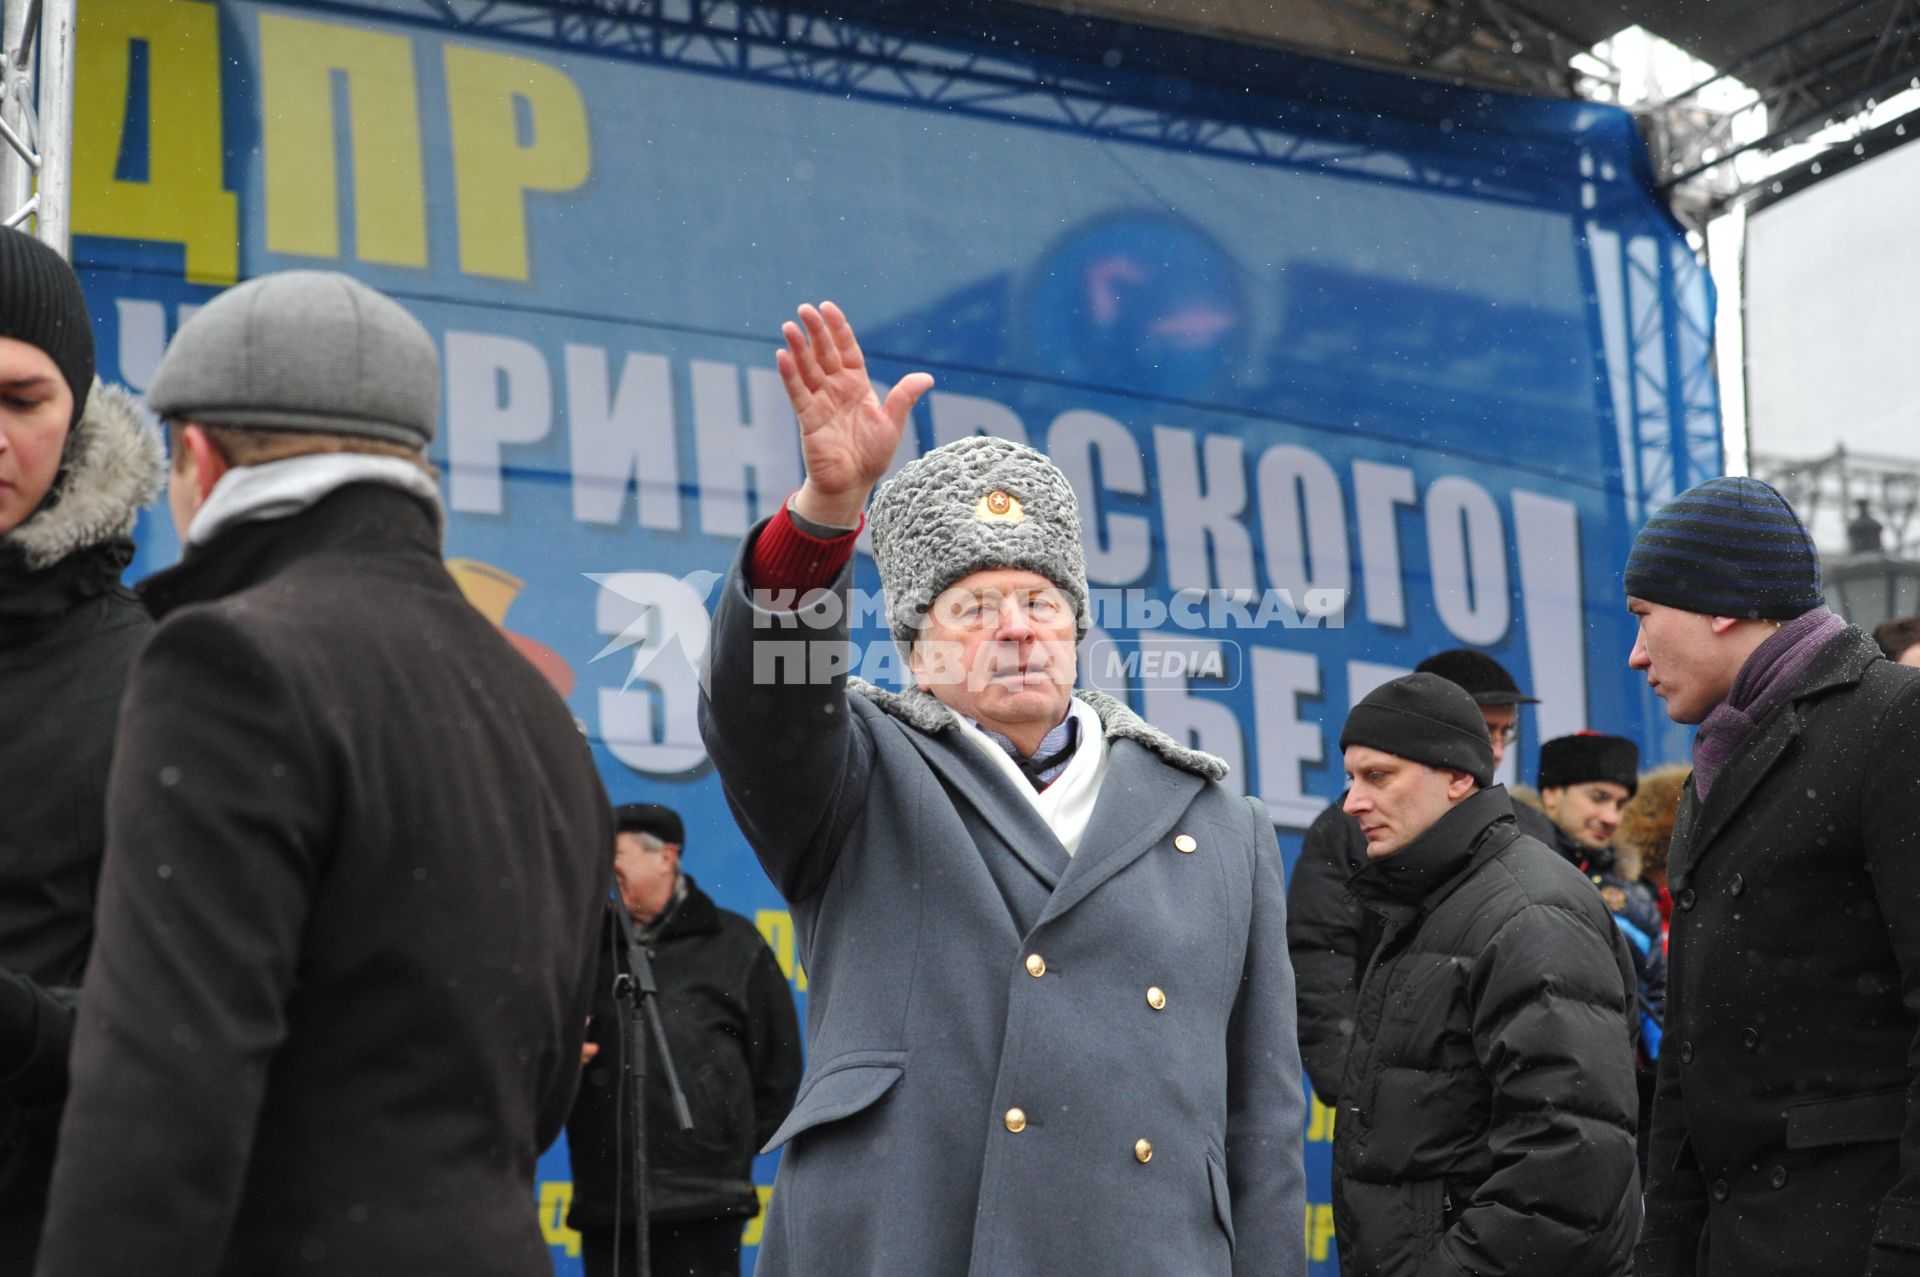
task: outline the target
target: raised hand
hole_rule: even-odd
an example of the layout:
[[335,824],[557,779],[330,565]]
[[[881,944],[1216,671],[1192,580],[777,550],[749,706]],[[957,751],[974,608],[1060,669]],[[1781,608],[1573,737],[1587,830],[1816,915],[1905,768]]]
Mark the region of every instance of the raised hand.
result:
[[800,323],[788,322],[781,328],[786,345],[776,355],[777,366],[799,423],[806,477],[793,508],[805,518],[832,526],[856,526],[872,488],[886,470],[908,425],[912,406],[935,383],[929,374],[917,371],[902,378],[881,401],[868,377],[861,349],[843,312],[831,301],[799,308]]

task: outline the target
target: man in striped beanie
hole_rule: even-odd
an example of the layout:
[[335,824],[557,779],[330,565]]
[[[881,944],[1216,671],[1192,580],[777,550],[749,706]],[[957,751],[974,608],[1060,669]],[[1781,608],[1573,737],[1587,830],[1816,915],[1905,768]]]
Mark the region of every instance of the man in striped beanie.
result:
[[1651,518],[1636,540],[1625,569],[1625,592],[1640,629],[1628,663],[1645,674],[1673,721],[1698,724],[1693,771],[1676,818],[1668,875],[1673,898],[1667,1016],[1654,1111],[1646,1216],[1636,1273],[1728,1277],[1800,1272],[1920,1272],[1920,1187],[1910,1169],[1920,1165],[1920,1104],[1912,1103],[1920,959],[1920,674],[1886,660],[1872,639],[1825,608],[1817,553],[1804,527],[1777,490],[1747,477],[1720,477],[1686,491]]

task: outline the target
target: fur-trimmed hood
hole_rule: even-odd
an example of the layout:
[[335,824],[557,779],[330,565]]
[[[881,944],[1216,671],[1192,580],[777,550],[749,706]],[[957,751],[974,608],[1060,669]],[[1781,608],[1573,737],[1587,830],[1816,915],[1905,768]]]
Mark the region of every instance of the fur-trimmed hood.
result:
[[[1080,690],[1073,694],[1097,713],[1106,739],[1130,739],[1150,750],[1171,766],[1218,782],[1230,771],[1227,763],[1216,756],[1182,746],[1171,737],[1148,724],[1118,699],[1100,691]],[[955,728],[959,721],[954,711],[929,692],[917,687],[900,692],[887,690],[857,678],[850,678],[847,686],[885,712],[922,731],[936,733]]]
[[131,391],[95,380],[82,419],[73,427],[50,501],[0,540],[0,544],[16,550],[29,571],[44,569],[78,551],[130,535],[140,509],[153,501],[165,481],[165,456],[157,427],[149,421]]

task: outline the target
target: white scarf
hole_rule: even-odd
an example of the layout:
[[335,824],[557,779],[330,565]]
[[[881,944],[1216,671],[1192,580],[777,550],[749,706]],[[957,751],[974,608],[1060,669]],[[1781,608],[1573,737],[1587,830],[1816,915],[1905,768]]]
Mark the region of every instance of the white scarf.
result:
[[190,523],[186,539],[188,546],[202,545],[233,525],[249,521],[285,518],[305,510],[343,486],[370,481],[399,489],[427,504],[440,531],[444,535],[445,515],[436,485],[418,465],[403,458],[359,453],[319,453],[299,455],[260,465],[232,467],[221,476]]
[[1098,713],[1076,697],[1070,701],[1070,713],[1079,719],[1079,745],[1066,767],[1044,790],[1037,791],[1003,748],[963,715],[955,715],[963,735],[976,744],[1010,780],[1016,789],[1028,799],[1071,856],[1076,853],[1095,806],[1109,763],[1109,749]]

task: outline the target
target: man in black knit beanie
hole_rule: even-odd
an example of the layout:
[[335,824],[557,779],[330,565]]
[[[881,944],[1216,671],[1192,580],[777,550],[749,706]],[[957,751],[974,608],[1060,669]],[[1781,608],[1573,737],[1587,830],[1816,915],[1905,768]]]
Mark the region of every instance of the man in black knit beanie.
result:
[[1513,806],[1493,778],[1492,744],[1473,698],[1455,683],[1420,671],[1381,685],[1354,707],[1339,739],[1349,786],[1344,805],[1365,836],[1368,862],[1351,880],[1351,890],[1384,924],[1357,999],[1335,1134],[1334,1212],[1342,1272],[1494,1272],[1610,1277],[1622,1271],[1637,1232],[1639,1197],[1634,1142],[1636,1101],[1629,1022],[1634,976],[1602,901],[1579,872],[1515,824]]

